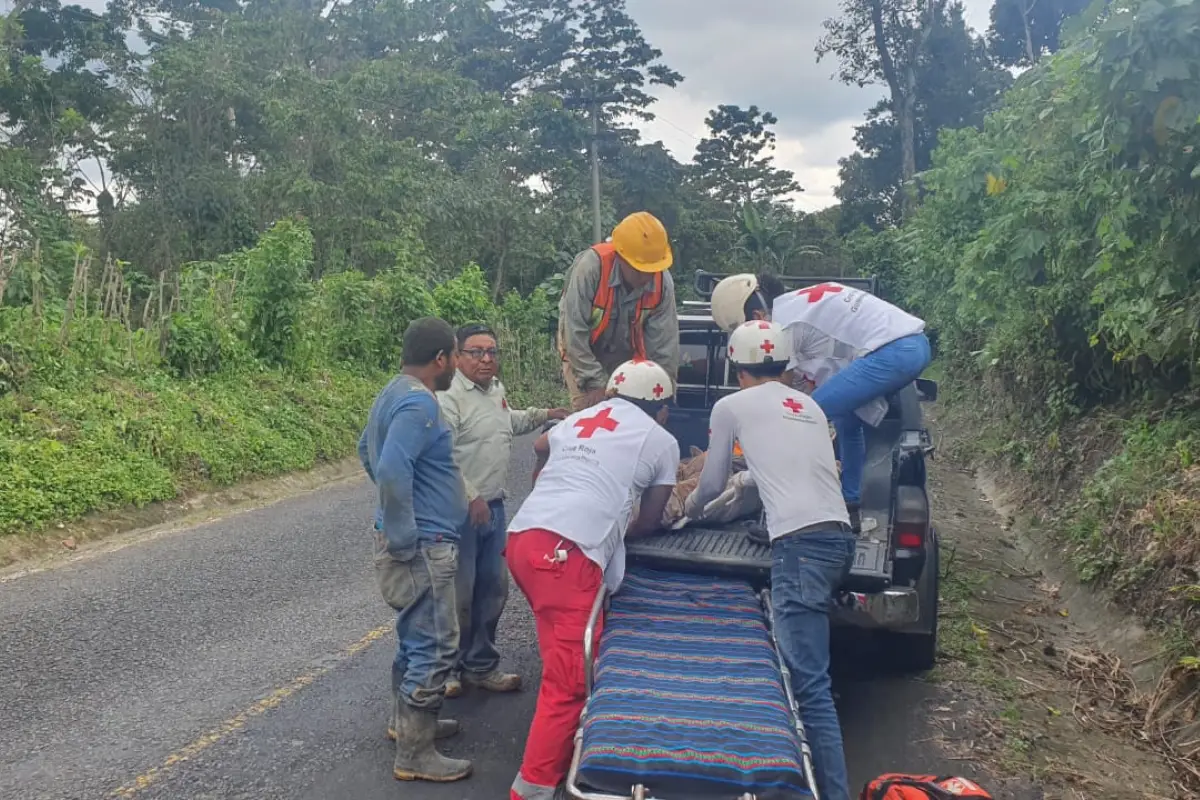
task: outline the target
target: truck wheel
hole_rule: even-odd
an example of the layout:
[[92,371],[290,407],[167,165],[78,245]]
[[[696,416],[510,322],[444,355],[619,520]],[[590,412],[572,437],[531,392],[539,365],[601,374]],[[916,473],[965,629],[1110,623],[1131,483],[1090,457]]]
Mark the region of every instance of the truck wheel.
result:
[[882,648],[882,662],[889,665],[892,671],[903,674],[929,671],[936,665],[940,579],[940,544],[934,530],[930,557],[925,566],[925,570],[931,570],[932,581],[926,596],[922,598],[921,612],[923,618],[932,619],[931,633],[909,634],[882,631],[879,635],[879,643]]

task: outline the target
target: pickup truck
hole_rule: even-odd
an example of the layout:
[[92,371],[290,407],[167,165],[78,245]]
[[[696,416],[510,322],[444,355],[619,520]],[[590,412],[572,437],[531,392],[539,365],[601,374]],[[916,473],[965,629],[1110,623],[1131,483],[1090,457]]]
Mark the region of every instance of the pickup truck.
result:
[[[748,533],[761,519],[708,527],[698,525],[626,542],[628,572],[619,590],[611,595],[602,584],[582,632],[586,701],[576,733],[565,789],[571,800],[821,800],[804,723],[776,635],[769,586],[770,549]],[[925,463],[933,448],[921,420],[920,399],[937,395],[935,383],[920,380],[889,397],[890,410],[881,426],[868,432],[868,462],[864,478],[863,513],[878,523],[859,537],[856,560],[833,615],[834,624],[868,630],[888,648],[882,663],[920,671],[933,665],[936,653],[938,590],[938,540],[929,518]],[[667,426],[679,442],[682,456],[708,445],[708,423],[713,403],[738,387],[726,357],[726,335],[713,324],[708,304],[685,302],[679,321],[683,357],[676,398]],[[832,280],[875,292],[874,279],[789,278],[789,284],[805,286]],[[702,273],[697,277],[697,292],[706,297],[721,276]]]
[[[921,379],[888,397],[890,409],[880,427],[867,429],[867,461],[863,478],[862,517],[875,519],[878,525],[860,535],[854,564],[831,618],[834,626],[865,629],[882,645],[880,663],[903,672],[928,670],[934,666],[937,648],[939,572],[939,541],[931,520],[926,484],[926,460],[933,452],[930,436],[923,423],[920,401],[936,399],[936,383]],[[692,446],[707,450],[710,411],[718,399],[737,390],[736,375],[727,359],[726,335],[715,326],[707,301],[684,302],[680,316],[681,359],[676,398],[666,427],[677,439],[685,457]],[[764,583],[771,567],[770,549],[749,537],[749,527],[762,521],[745,520],[718,526],[689,525],[681,530],[627,542],[628,563],[675,573],[722,574]],[[795,289],[832,280],[876,294],[875,278],[786,277],[785,284]],[[700,271],[696,277],[697,294],[706,298],[721,276]]]

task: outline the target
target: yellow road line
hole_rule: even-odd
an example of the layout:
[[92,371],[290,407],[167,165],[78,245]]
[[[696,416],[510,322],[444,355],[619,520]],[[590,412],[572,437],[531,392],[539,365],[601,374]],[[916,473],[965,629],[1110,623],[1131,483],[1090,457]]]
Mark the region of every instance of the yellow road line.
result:
[[260,716],[277,707],[284,701],[329,672],[336,664],[360,653],[394,629],[390,624],[374,629],[340,653],[335,662],[315,669],[294,679],[222,723],[216,728],[166,757],[162,763],[138,776],[131,782],[110,793],[109,798],[129,798],[159,782],[177,765],[192,758],[244,728],[251,719]]

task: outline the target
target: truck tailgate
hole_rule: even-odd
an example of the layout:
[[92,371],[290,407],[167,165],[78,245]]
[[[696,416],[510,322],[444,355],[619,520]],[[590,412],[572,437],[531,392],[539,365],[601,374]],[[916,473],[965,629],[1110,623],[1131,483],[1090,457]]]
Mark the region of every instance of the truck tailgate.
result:
[[[747,523],[735,523],[722,527],[692,527],[626,541],[627,557],[630,563],[656,569],[707,574],[735,576],[757,581],[765,580],[771,569],[771,555],[768,547],[753,541],[747,536]],[[845,588],[854,591],[878,591],[891,583],[886,530],[866,532],[859,537],[855,561]]]

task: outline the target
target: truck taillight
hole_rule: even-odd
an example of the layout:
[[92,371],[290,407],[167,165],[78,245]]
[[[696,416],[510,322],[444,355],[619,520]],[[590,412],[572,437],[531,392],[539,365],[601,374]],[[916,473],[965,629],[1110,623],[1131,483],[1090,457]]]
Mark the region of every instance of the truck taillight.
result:
[[910,529],[906,530],[897,525],[896,529],[897,535],[896,540],[898,548],[913,549],[918,549],[922,547],[924,542],[924,534],[923,529],[913,530]]
[[924,546],[926,533],[929,525],[929,513],[927,496],[919,486],[898,486],[893,526],[896,548],[917,550]]

